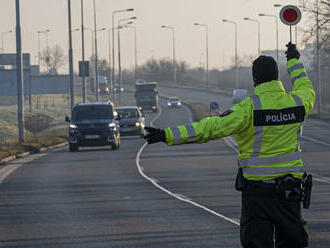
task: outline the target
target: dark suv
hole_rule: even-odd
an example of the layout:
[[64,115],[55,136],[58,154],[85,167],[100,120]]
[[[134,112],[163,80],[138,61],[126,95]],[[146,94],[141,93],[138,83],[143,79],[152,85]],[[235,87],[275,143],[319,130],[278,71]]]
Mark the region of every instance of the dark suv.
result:
[[106,103],[102,102],[95,103],[85,103],[79,104],[74,107],[72,111],[72,117],[70,121],[69,117],[64,118],[68,122],[70,122],[69,133],[69,140],[70,152],[79,150],[79,146],[101,146],[110,145],[112,150],[119,149],[120,141],[119,126],[117,114],[111,102]]

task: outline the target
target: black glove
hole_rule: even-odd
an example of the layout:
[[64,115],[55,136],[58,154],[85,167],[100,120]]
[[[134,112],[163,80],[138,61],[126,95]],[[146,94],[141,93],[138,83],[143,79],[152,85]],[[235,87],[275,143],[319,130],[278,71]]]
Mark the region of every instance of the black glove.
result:
[[300,54],[296,47],[296,45],[291,43],[290,41],[286,46],[287,47],[287,51],[286,52],[285,51],[286,57],[288,61],[293,58],[299,59],[300,58]]
[[143,137],[146,139],[149,145],[150,144],[156,143],[159,142],[166,142],[166,134],[164,130],[157,128],[149,127],[145,127],[145,130],[149,133]]

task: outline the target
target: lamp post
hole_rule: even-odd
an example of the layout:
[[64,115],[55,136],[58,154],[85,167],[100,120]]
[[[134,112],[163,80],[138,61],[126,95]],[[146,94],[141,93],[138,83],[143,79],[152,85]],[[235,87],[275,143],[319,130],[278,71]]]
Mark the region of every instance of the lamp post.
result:
[[121,95],[122,83],[122,75],[121,60],[121,56],[120,39],[120,29],[124,27],[120,24],[125,21],[137,19],[135,16],[133,17],[121,19],[118,21],[117,32],[118,32],[117,34],[118,38],[117,42],[118,48],[118,69],[119,93],[119,104],[121,104],[121,99],[122,93]]
[[276,48],[277,64],[279,64],[279,53],[278,42],[279,44],[278,39],[278,17],[276,15],[272,15],[261,13],[260,12],[259,16],[263,16],[268,17],[275,18],[276,24]]
[[74,95],[73,76],[73,61],[72,42],[72,35],[71,16],[71,0],[68,0],[68,13],[69,37],[69,65],[70,83],[70,108],[72,112],[72,110],[74,106]]
[[137,32],[136,26],[126,26],[126,28],[130,28],[134,30],[134,43],[135,57],[134,72],[134,78],[136,81],[137,77],[137,66],[138,62],[137,55],[137,34],[136,30]]
[[163,28],[168,29],[172,31],[172,44],[173,58],[173,62],[174,78],[174,83],[177,83],[177,71],[176,64],[175,47],[175,28],[170,26],[162,25],[161,28]]
[[[83,4],[84,0],[81,0],[81,32],[82,50],[82,59],[83,65],[85,62],[85,45],[84,30],[85,32],[84,23],[84,11]],[[86,101],[86,81],[85,76],[86,72],[85,71],[85,66],[83,66],[84,69],[82,79],[82,99],[84,104]]]
[[1,33],[1,39],[2,43],[1,50],[3,54],[5,50],[4,45],[4,36],[7,34],[13,33],[13,31],[11,30],[4,32]]
[[[116,10],[112,12],[112,70],[111,85],[115,86],[115,46],[114,42],[115,38],[115,31],[114,33],[115,27],[115,15],[119,13],[135,11],[134,10],[133,8],[127,8],[129,9]],[[115,100],[115,91],[114,86],[112,90],[113,92],[113,100]]]
[[[48,32],[52,31],[48,29],[47,30],[43,30],[37,31],[38,35],[38,64],[40,68],[40,62],[41,58],[39,57],[41,57],[40,48],[40,34],[44,34],[44,33],[48,34]],[[48,55],[48,35],[46,35],[46,39],[47,53],[47,57]]]
[[96,17],[96,13],[95,0],[93,0],[94,14],[94,27],[95,51],[94,61],[95,71],[95,90],[96,100],[98,103],[99,99],[99,95],[98,88],[99,90],[98,77],[98,64],[97,66],[98,60],[97,42],[97,30]]
[[209,63],[208,46],[208,26],[207,24],[195,23],[193,24],[196,26],[201,26],[205,27],[206,37],[206,83],[208,89],[209,87]]
[[260,21],[255,19],[247,18],[249,17],[245,17],[242,19],[249,21],[254,22],[258,24],[258,55],[262,54],[261,53],[260,44]]
[[23,67],[22,62],[21,37],[20,16],[20,4],[19,0],[15,0],[16,4],[15,3],[16,11],[16,61],[17,83],[17,105],[18,127],[18,137],[19,143],[23,143],[24,141],[24,88]]
[[94,33],[93,29],[85,27],[84,29],[90,31],[91,33],[91,57],[93,55],[94,51]]
[[238,59],[237,42],[237,22],[232,21],[225,19],[221,20],[226,23],[229,23],[234,25],[235,29],[235,87],[237,90],[238,86]]

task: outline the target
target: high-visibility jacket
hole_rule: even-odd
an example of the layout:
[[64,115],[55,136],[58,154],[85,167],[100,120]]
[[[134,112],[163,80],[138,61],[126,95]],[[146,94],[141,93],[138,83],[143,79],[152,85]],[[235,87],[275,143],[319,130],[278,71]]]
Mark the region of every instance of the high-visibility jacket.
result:
[[296,59],[292,59],[287,62],[287,69],[293,83],[293,88],[290,93],[286,93],[281,81],[273,81],[262,83],[255,88],[254,94],[241,102],[233,106],[227,111],[218,117],[210,117],[185,125],[165,129],[167,145],[175,145],[187,143],[202,143],[234,134],[238,145],[238,166],[242,168],[244,177],[249,180],[270,180],[288,174],[290,174],[297,178],[301,178],[304,172],[304,168],[301,156],[300,142],[299,138],[302,134],[303,122],[312,110],[315,100],[315,93],[313,86],[306,73],[304,66]]

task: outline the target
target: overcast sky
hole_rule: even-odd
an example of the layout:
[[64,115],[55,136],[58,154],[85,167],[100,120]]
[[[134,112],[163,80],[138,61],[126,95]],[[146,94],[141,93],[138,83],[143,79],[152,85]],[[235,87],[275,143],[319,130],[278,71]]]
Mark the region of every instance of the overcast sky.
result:
[[[138,18],[135,23],[138,34],[138,60],[141,64],[151,57],[157,58],[172,58],[172,40],[170,31],[159,27],[163,25],[175,26],[176,36],[176,46],[177,60],[184,60],[194,67],[205,61],[205,33],[203,27],[193,25],[194,22],[209,24],[209,58],[210,68],[221,68],[230,66],[234,55],[234,26],[221,21],[223,18],[238,22],[238,54],[257,55],[257,24],[243,20],[243,17],[255,18],[261,21],[261,50],[276,49],[275,20],[269,17],[259,17],[257,13],[264,13],[278,15],[280,8],[275,8],[272,4],[294,4],[298,1],[270,0],[96,0],[97,20],[97,28],[111,28],[111,11],[122,9],[135,8],[135,12],[122,13],[117,15],[117,19],[129,17],[135,14]],[[45,29],[53,30],[49,34],[49,46],[60,45],[67,54],[68,46],[68,35],[67,0],[21,0],[21,18],[23,51],[31,53],[32,63],[36,63],[37,47],[37,31]],[[0,0],[0,32],[4,32],[15,29],[15,0]],[[124,29],[122,33],[122,62],[125,68],[132,68],[134,64],[134,40],[133,29]],[[98,32],[99,58],[108,58],[108,35],[106,31]],[[81,0],[72,0],[72,28],[77,28],[81,26],[80,7]],[[84,0],[85,27],[93,28],[93,0]],[[77,67],[77,62],[81,57],[81,32],[73,32],[75,71]],[[289,28],[283,24],[279,22],[279,45],[283,50],[289,38]],[[4,35],[5,52],[15,52],[15,40],[13,34]],[[91,53],[91,31],[85,33],[86,53],[89,57]],[[45,35],[41,35],[41,48],[46,47]],[[307,19],[303,16],[300,26]]]

